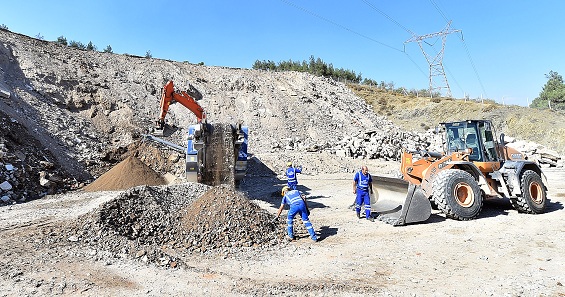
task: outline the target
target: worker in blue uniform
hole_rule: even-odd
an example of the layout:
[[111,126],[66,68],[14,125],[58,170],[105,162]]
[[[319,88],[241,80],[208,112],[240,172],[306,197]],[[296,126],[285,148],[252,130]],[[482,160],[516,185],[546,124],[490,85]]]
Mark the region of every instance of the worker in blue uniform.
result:
[[371,206],[370,197],[369,193],[373,195],[372,182],[372,178],[368,171],[368,166],[362,166],[361,170],[357,172],[354,177],[353,186],[353,193],[356,194],[355,207],[356,213],[358,218],[361,218],[361,205],[365,204],[364,205],[365,213],[366,220],[374,221],[374,219],[371,215]]
[[291,190],[288,186],[284,186],[281,193],[282,197],[281,204],[278,210],[275,220],[279,217],[283,209],[285,204],[290,206],[287,217],[287,235],[289,240],[294,240],[293,223],[294,218],[296,214],[300,214],[304,225],[309,233],[310,237],[313,241],[317,241],[318,239],[313,227],[309,219],[310,212],[308,208],[307,203],[303,195],[300,191],[296,190]]
[[287,179],[287,184],[290,189],[295,190],[297,189],[298,181],[297,183],[297,178],[296,174],[302,172],[302,166],[294,167],[293,166],[292,162],[288,162],[287,164],[287,168],[285,172]]

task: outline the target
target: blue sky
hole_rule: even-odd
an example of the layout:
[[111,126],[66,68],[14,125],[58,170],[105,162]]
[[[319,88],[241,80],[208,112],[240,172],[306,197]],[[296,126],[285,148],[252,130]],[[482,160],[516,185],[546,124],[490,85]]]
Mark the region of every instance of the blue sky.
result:
[[[90,40],[100,51],[110,44],[115,53],[125,53],[144,56],[149,50],[154,58],[158,58],[220,66],[250,68],[256,60],[297,61],[308,60],[312,55],[335,67],[352,70],[366,78],[382,81],[411,89],[427,89],[429,84],[429,65],[417,43],[404,43],[415,35],[423,35],[441,31],[445,28],[448,20],[452,21],[451,28],[462,31],[447,36],[443,63],[453,97],[490,98],[499,103],[525,105],[538,96],[547,80],[545,76],[552,70],[565,75],[564,40],[560,35],[563,25],[560,18],[565,10],[565,0],[531,1],[501,1],[412,0],[400,1],[366,0],[334,1],[324,0],[176,1],[129,1],[109,0],[87,1],[33,1],[3,1],[0,8],[0,24],[6,25],[11,31],[34,37],[40,34],[46,40],[55,40],[60,36],[87,44]],[[434,57],[441,48],[441,38],[430,38],[423,45],[426,52]],[[435,80],[438,86],[445,86],[441,80]]]

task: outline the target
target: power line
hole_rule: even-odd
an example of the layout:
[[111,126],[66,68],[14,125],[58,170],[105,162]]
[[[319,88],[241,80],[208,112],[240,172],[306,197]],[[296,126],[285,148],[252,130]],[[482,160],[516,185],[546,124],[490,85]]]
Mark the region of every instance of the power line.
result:
[[461,39],[467,54],[473,69],[476,75],[482,90],[486,97],[488,98],[484,87],[477,70],[473,61],[471,57],[470,53],[466,44],[464,40],[462,32],[461,33]]
[[372,8],[387,18],[398,26],[406,31],[411,35],[415,35],[414,33],[405,27],[382,11],[373,5],[369,2],[365,0],[362,0],[364,3]]
[[[406,31],[408,33],[413,36],[416,34],[410,30],[385,13],[381,10],[379,9],[371,3],[366,0],[362,0],[364,3],[379,13],[384,16],[399,27]],[[423,75],[426,76],[425,72],[424,72],[421,68],[411,57],[407,52],[403,49],[404,54],[406,55],[408,59],[412,62]]]
[[280,0],[283,2],[289,5],[306,13],[316,17],[322,20],[340,28],[350,32],[364,38],[394,50],[401,52],[403,52],[404,51],[394,47],[374,39],[370,37],[355,31],[344,26],[324,17],[317,14],[313,12],[286,0]]
[[434,0],[430,0],[430,1],[432,4],[440,14],[447,23],[449,21],[447,17],[444,14],[439,7],[435,2]]

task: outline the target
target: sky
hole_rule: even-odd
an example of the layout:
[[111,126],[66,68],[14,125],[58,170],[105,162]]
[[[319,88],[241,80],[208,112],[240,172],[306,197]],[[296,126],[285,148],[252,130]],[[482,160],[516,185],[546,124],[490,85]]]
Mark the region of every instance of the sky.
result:
[[[433,84],[445,95],[448,83],[453,98],[490,99],[499,103],[526,106],[539,95],[551,70],[565,75],[565,39],[561,35],[563,24],[560,17],[565,9],[565,0],[530,1],[490,0],[461,1],[457,0],[353,0],[346,1],[324,0],[261,0],[235,1],[223,0],[211,1],[152,0],[122,1],[118,0],[74,1],[43,0],[5,1],[0,6],[0,24],[7,26],[10,31],[51,41],[63,35],[68,41],[91,42],[101,51],[110,45],[114,53],[144,56],[149,51],[153,58],[238,68],[252,68],[254,61],[308,61],[311,55],[337,68],[346,69],[378,82],[393,83],[396,88],[429,89],[430,64],[442,65],[447,79],[447,85],[441,77],[441,67],[434,66]],[[438,32],[452,32],[445,35],[444,55],[440,55],[443,38],[437,34],[420,42],[410,40]],[[428,55],[431,62],[426,61],[424,53]]]

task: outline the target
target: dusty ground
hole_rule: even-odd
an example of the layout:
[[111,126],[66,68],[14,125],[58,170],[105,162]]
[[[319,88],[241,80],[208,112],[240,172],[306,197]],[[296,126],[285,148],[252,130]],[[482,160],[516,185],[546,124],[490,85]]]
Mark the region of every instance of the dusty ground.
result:
[[[50,245],[37,244],[50,238],[62,221],[73,220],[104,202],[116,197],[121,192],[80,192],[44,198],[27,203],[0,208],[0,251],[3,256],[0,260],[0,296],[43,296],[47,295],[88,296],[201,296],[281,295],[285,296],[324,295],[359,296],[375,295],[380,296],[565,296],[563,268],[565,263],[565,222],[562,217],[565,200],[564,169],[545,169],[549,182],[549,210],[541,215],[518,214],[507,202],[486,204],[478,220],[463,222],[445,219],[443,215],[434,213],[427,223],[396,227],[377,221],[358,220],[348,207],[353,201],[350,174],[299,175],[299,182],[310,197],[311,220],[322,241],[314,243],[301,231],[297,240],[274,251],[251,250],[230,256],[182,256],[187,267],[171,269],[124,257],[106,255],[98,250],[82,250],[72,243]],[[263,208],[274,214],[280,198],[272,195],[283,182],[275,177],[248,177],[241,189]],[[370,168],[380,168],[377,164],[370,163]]]

